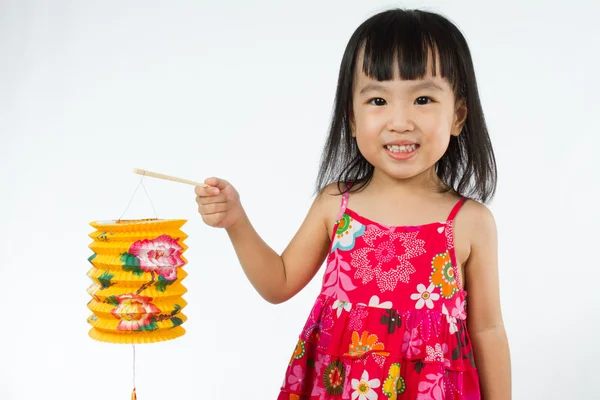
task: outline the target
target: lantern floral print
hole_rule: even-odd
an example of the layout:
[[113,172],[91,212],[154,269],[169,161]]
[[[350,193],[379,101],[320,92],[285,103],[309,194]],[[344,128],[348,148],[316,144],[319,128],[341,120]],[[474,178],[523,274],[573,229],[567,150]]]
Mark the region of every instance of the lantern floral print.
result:
[[467,330],[466,293],[458,278],[452,221],[462,203],[456,203],[447,221],[415,226],[384,226],[344,207],[348,201],[342,203],[341,217],[334,228],[331,245],[324,269],[321,290],[295,344],[277,400],[444,400],[481,400],[478,376],[471,339]]
[[138,330],[144,330],[144,328],[156,329],[154,317],[161,312],[155,305],[151,303],[152,298],[133,294],[123,294],[125,295],[114,296],[118,304],[116,308],[112,309],[111,312],[119,321],[117,330],[133,331]]
[[153,298],[134,294],[122,294],[124,295],[109,296],[104,302],[115,307],[111,310],[111,314],[119,320],[117,327],[117,331],[153,331],[159,329],[158,323],[162,321],[169,320],[173,327],[181,325],[184,321],[178,316],[182,307],[175,303],[173,310],[163,313],[157,306],[153,304]]
[[91,266],[87,274],[93,283],[88,292],[93,298],[86,306],[93,312],[95,318],[88,321],[92,327],[88,333],[91,338],[102,342],[131,344],[161,342],[178,338],[186,333],[181,326],[187,319],[182,310],[187,304],[181,297],[188,291],[181,282],[187,275],[181,268],[187,264],[184,254],[187,248],[183,241],[188,237],[180,228],[187,221],[180,219],[144,219],[120,220],[94,221],[89,224],[97,230],[89,235],[94,241],[88,247],[94,252],[88,259]]
[[177,279],[177,268],[185,264],[181,253],[183,249],[181,245],[179,245],[178,241],[165,234],[158,237],[152,240],[135,241],[131,246],[128,252],[139,259],[139,266],[142,271],[149,272],[155,272],[160,276],[167,280],[171,281]]

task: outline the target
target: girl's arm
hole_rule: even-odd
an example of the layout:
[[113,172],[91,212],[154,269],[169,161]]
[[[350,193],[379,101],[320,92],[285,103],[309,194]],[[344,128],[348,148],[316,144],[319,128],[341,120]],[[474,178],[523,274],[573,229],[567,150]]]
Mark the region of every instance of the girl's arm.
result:
[[497,400],[511,399],[511,371],[509,346],[501,312],[499,290],[497,244],[497,234],[495,221],[491,212],[484,206],[478,203],[470,202],[478,206],[472,208],[470,223],[471,250],[465,267],[466,281],[468,288],[468,311],[467,323],[474,350],[474,356],[479,375],[483,400]]
[[258,293],[266,300],[274,304],[283,302],[291,298],[310,282],[322,264],[327,254],[329,246],[329,236],[326,224],[327,219],[331,214],[331,196],[317,196],[300,228],[282,254],[280,255],[265,243],[255,230],[241,205],[237,191],[227,181],[211,178],[205,181],[211,188],[196,187],[196,193],[199,197],[199,210],[206,224],[213,226],[225,228],[232,243],[244,272]]

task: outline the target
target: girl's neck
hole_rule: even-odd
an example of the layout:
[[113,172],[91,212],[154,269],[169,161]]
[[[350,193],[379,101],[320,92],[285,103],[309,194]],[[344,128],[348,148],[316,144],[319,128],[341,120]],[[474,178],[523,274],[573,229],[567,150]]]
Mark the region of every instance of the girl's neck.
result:
[[446,186],[440,179],[435,172],[435,167],[431,168],[418,175],[409,178],[401,179],[395,178],[388,175],[383,172],[376,169],[374,170],[373,177],[368,185],[368,190],[373,190],[383,194],[391,195],[397,198],[412,198],[426,196],[439,193],[441,189]]

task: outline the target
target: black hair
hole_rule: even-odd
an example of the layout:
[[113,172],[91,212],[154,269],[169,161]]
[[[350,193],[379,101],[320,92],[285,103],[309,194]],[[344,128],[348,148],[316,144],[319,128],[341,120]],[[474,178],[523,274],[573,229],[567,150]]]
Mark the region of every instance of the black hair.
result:
[[[391,9],[372,16],[360,25],[352,35],[345,49],[340,68],[333,112],[329,133],[321,158],[317,182],[317,192],[321,192],[330,183],[337,182],[340,193],[361,190],[372,180],[374,168],[361,154],[351,132],[350,126],[352,109],[354,76],[358,57],[362,52],[364,61],[361,69],[368,76],[379,81],[391,80],[397,67],[400,78],[407,80],[422,79],[427,73],[428,58],[431,52],[433,59],[433,74],[436,75],[436,52],[440,60],[439,70],[453,90],[456,101],[463,100],[467,107],[467,117],[459,136],[451,136],[447,151],[436,164],[435,171],[446,187],[443,191],[453,190],[459,195],[486,202],[492,198],[496,190],[497,174],[495,158],[478,93],[473,63],[466,39],[455,25],[443,16],[432,12],[419,10]],[[345,182],[353,182],[353,186],[349,189],[344,186]]]

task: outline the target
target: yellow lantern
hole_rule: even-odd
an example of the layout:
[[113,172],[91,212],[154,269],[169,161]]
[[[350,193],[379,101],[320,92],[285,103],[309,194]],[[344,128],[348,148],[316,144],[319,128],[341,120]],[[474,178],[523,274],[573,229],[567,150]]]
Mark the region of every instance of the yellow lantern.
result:
[[[92,327],[88,335],[97,341],[133,345],[133,385],[132,400],[137,400],[135,384],[135,344],[158,342],[173,339],[186,334],[182,324],[187,320],[181,311],[187,304],[182,297],[188,290],[180,283],[188,274],[181,268],[188,263],[183,254],[188,248],[183,242],[188,236],[179,229],[188,221],[181,219],[160,220],[156,219],[99,221],[89,223],[96,230],[89,235],[94,241],[89,246],[93,253],[89,260],[93,267],[87,273],[93,282],[87,289],[92,298],[87,307],[94,313],[86,319]],[[207,186],[201,183],[134,168],[136,174],[198,186]],[[141,180],[133,195],[143,183]]]
[[180,283],[188,274],[181,268],[188,263],[183,254],[188,247],[182,242],[188,237],[180,229],[187,220],[168,220],[146,219],[140,220],[99,221],[89,223],[96,230],[89,236],[94,240],[89,247],[94,253],[89,259],[92,266],[88,273],[93,282],[87,290],[93,299],[87,305],[93,314],[87,320],[92,326],[88,334],[91,338],[104,342],[130,344],[149,343],[173,339],[186,334],[181,324],[187,319],[181,312],[187,303],[181,296],[188,290]]

